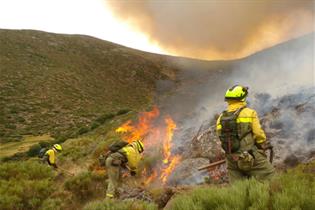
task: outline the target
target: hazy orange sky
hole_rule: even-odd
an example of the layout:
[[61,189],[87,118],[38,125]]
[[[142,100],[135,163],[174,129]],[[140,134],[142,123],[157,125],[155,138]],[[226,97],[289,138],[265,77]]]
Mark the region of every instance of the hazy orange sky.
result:
[[144,33],[157,43],[165,50],[170,53],[191,57],[210,59],[227,59],[243,57],[274,45],[311,32],[314,30],[314,0],[194,0],[170,0],[122,1],[108,0],[108,5],[115,16],[121,20],[129,22],[136,29]]
[[145,34],[136,30],[130,25],[114,17],[108,7],[106,1],[100,0],[0,0],[0,28],[7,29],[34,29],[50,32],[72,34],[81,34],[90,35],[105,40],[146,51],[160,53],[166,53],[152,42],[151,42]]
[[33,29],[59,33],[76,34],[85,34],[134,48],[151,52],[207,59],[227,59],[243,57],[263,49],[310,32],[314,30],[314,0],[308,0],[203,0],[151,0],[141,1],[131,0],[127,1],[115,0],[0,0],[0,28],[11,29]]

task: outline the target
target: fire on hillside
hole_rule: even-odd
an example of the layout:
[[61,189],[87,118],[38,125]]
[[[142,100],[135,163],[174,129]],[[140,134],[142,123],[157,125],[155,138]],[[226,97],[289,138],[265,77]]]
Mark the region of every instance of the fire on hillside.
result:
[[172,141],[174,133],[176,129],[176,124],[172,118],[172,117],[168,115],[164,116],[160,116],[160,112],[158,108],[154,107],[151,112],[144,112],[140,114],[138,122],[134,123],[132,121],[128,121],[115,130],[118,132],[127,133],[123,136],[125,141],[131,142],[138,139],[143,139],[145,147],[145,152],[146,156],[154,156],[159,159],[155,164],[144,168],[142,173],[145,178],[143,183],[146,185],[156,181],[161,181],[164,185],[167,184],[168,178],[171,173],[177,165],[181,160],[181,156],[172,154],[172,150],[173,146]]

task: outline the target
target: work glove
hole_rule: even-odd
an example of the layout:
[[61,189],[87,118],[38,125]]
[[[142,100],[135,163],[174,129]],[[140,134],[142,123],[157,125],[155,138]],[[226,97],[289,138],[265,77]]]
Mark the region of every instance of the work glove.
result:
[[130,171],[130,175],[132,176],[136,176],[136,171]]

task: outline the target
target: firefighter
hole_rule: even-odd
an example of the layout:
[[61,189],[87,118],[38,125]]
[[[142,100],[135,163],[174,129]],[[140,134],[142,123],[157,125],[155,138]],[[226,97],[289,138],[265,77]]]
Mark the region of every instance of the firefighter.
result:
[[120,184],[121,178],[121,172],[122,168],[127,168],[130,172],[131,177],[137,174],[138,165],[141,158],[141,154],[144,150],[144,146],[141,140],[137,140],[125,145],[121,148],[117,147],[117,145],[122,145],[121,142],[115,144],[110,146],[110,153],[106,159],[106,168],[108,175],[108,185],[106,193],[106,198],[113,198],[117,196],[117,190]]
[[56,156],[57,152],[61,152],[62,150],[62,149],[61,145],[57,144],[54,144],[52,148],[47,150],[44,155],[43,160],[43,162],[47,162],[50,166],[54,167],[54,169],[57,169],[58,167],[56,163]]
[[253,177],[259,180],[266,180],[271,178],[274,173],[274,169],[269,161],[265,152],[268,149],[273,149],[267,140],[264,132],[261,127],[256,111],[246,106],[246,98],[248,94],[248,88],[238,85],[236,85],[226,91],[225,100],[229,107],[223,112],[221,114],[217,120],[216,131],[221,143],[222,148],[225,150],[228,173],[230,182],[234,182],[234,181]]

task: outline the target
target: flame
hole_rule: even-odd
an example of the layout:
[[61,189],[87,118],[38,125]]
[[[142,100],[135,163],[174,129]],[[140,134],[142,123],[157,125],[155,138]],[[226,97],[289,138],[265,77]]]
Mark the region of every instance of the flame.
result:
[[164,185],[166,183],[169,176],[174,169],[181,159],[181,156],[177,155],[173,157],[172,157],[169,162],[171,163],[168,166],[162,170],[162,174],[161,174],[160,178],[162,181]]
[[[149,153],[154,152],[162,152],[162,160],[158,161],[158,165],[154,166],[150,169],[145,168],[142,173],[142,177],[146,177],[143,183],[147,185],[151,183],[156,180],[160,180],[164,184],[166,183],[169,176],[172,172],[181,159],[181,156],[177,155],[173,156],[171,152],[173,146],[172,141],[175,129],[176,129],[176,124],[170,116],[166,116],[163,121],[158,121],[159,123],[157,125],[157,119],[160,115],[160,110],[155,106],[152,111],[148,112],[144,112],[140,114],[138,122],[134,123],[130,120],[126,122],[115,130],[118,133],[125,133],[122,138],[126,141],[131,142],[138,139],[144,138],[145,152]],[[157,150],[156,148],[161,148],[161,150]]]
[[160,113],[158,108],[154,107],[152,111],[148,112],[142,112],[140,116],[137,124],[136,125],[132,125],[132,121],[130,120],[128,121],[118,128],[116,130],[117,133],[126,133],[128,134],[123,137],[125,141],[131,142],[142,138],[148,134],[152,125],[153,120],[157,118],[158,117]]
[[176,125],[170,116],[168,116],[165,118],[165,122],[167,126],[166,131],[166,137],[164,142],[163,147],[164,158],[163,163],[167,164],[168,163],[171,156],[171,143],[173,136],[175,128],[176,130]]
[[148,177],[146,179],[144,182],[144,185],[146,185],[150,184],[154,179],[155,181],[155,179],[157,176],[158,175],[156,170],[154,170],[152,174]]
[[176,130],[176,125],[172,118],[169,116],[168,115],[165,119],[165,122],[167,126],[166,129],[166,136],[164,140],[163,147],[163,151],[164,157],[163,162],[165,165],[161,172],[160,178],[164,185],[167,181],[167,179],[176,166],[179,162],[181,158],[179,155],[177,155],[173,157],[171,155],[172,141],[174,133],[175,128]]

